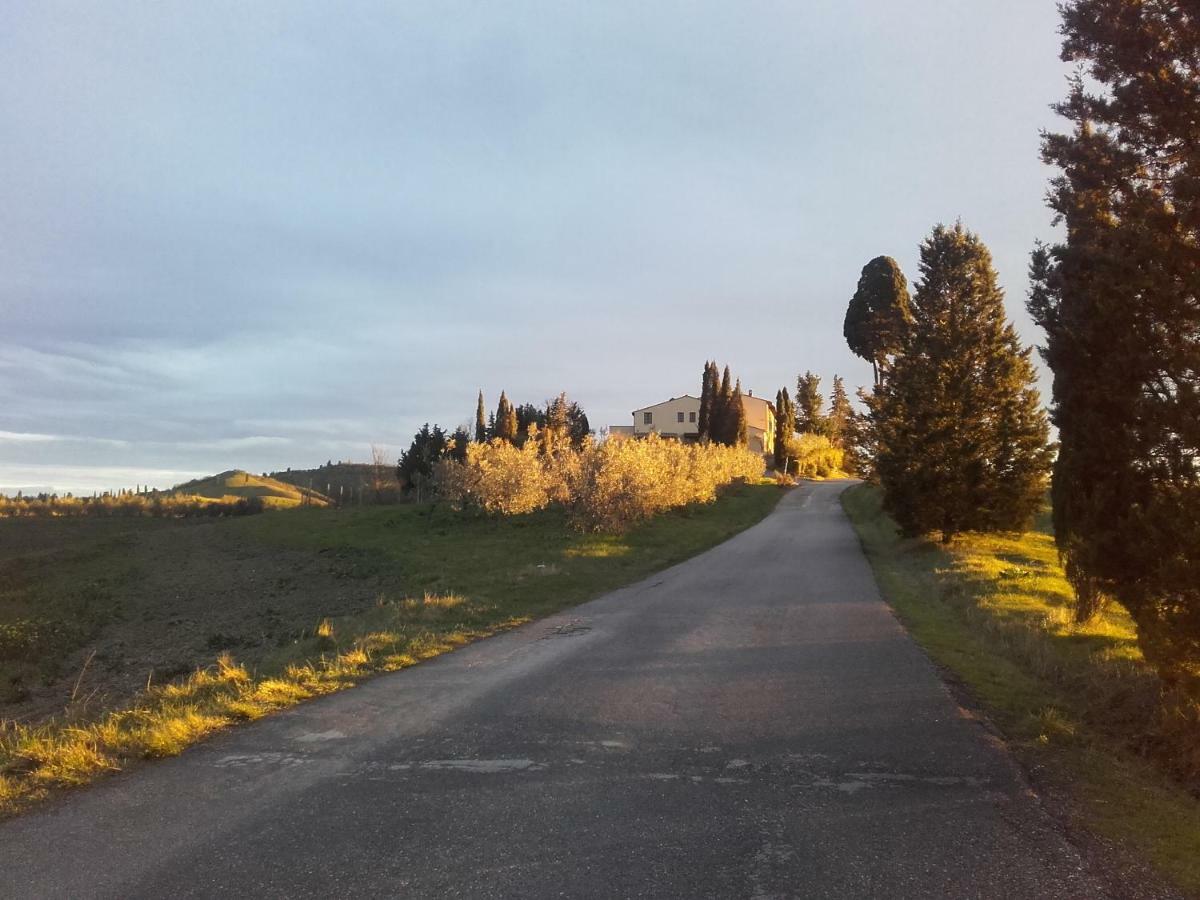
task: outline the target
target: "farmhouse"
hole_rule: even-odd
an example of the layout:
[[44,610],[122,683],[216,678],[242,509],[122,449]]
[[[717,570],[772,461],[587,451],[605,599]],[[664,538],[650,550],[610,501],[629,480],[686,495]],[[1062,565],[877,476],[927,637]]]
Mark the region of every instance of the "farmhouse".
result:
[[[612,426],[610,433],[626,436],[643,437],[651,433],[657,433],[662,437],[690,441],[698,440],[700,399],[690,395],[684,395],[633,411],[633,427]],[[747,423],[748,445],[750,449],[763,454],[774,453],[775,409],[770,402],[754,396],[752,392],[742,397]]]

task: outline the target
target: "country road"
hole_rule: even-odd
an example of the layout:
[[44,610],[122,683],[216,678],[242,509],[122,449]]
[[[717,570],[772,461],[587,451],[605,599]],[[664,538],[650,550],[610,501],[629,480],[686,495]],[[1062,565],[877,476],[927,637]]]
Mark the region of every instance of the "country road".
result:
[[313,896],[505,897],[1105,897],[1107,890],[1042,810],[1003,749],[978,722],[960,711],[931,665],[881,600],[867,562],[837,500],[843,483],[822,483],[792,491],[764,522],[695,559],[564,613],[219,736],[177,758],[143,767],[0,826],[0,891],[5,896],[102,897]]

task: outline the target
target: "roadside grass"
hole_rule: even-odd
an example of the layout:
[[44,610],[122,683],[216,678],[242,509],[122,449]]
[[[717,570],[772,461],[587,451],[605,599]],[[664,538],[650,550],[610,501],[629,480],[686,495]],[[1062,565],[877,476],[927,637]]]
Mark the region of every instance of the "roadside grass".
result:
[[962,535],[945,548],[924,539],[903,539],[881,508],[881,494],[877,487],[862,484],[843,493],[843,505],[857,530],[883,592],[907,628],[932,657],[966,686],[1004,733],[1014,751],[1056,791],[1065,793],[1071,823],[1143,858],[1190,895],[1200,896],[1200,801],[1151,761],[1148,736],[1155,730],[1158,687],[1137,646],[1134,625],[1125,610],[1113,604],[1092,622],[1078,626],[1071,618],[1069,587],[1059,566],[1047,516],[1027,535]]
[[428,506],[396,506],[349,509],[297,509],[220,523],[234,532],[244,546],[269,554],[273,548],[303,549],[328,557],[346,578],[367,579],[397,572],[404,591],[380,594],[372,607],[360,613],[327,617],[305,624],[296,639],[277,649],[251,669],[225,652],[211,665],[177,681],[147,688],[130,706],[75,717],[70,713],[37,727],[9,722],[0,726],[0,815],[18,812],[59,789],[81,785],[139,760],[174,755],[215,731],[354,684],[373,674],[396,670],[632,582],[707,549],[765,518],[783,494],[774,484],[763,484],[729,486],[715,503],[693,505],[658,516],[623,535],[581,535],[569,529],[562,513],[552,510],[501,519],[471,517]]

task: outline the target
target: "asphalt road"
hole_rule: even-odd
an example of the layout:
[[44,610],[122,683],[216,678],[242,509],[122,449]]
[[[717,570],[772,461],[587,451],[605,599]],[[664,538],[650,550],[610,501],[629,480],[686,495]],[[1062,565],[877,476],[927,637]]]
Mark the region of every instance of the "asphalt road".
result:
[[149,765],[0,826],[0,888],[8,896],[105,897],[277,896],[546,897],[1103,897],[1109,894],[1045,814],[1001,746],[954,702],[932,666],[887,609],[836,497],[845,485],[827,482],[793,491],[764,522],[698,558],[573,610],[226,734],[172,760]]

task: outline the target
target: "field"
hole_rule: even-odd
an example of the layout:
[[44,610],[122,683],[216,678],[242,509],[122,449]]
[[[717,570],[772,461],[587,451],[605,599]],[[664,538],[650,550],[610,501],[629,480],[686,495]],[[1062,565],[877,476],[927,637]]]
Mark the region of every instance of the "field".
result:
[[717,502],[665,513],[621,536],[581,535],[568,527],[562,513],[552,510],[497,519],[464,515],[425,505],[293,509],[230,519],[0,519],[0,717],[8,720],[0,736],[0,812],[17,810],[57,786],[81,783],[139,758],[174,753],[214,729],[352,683],[376,671],[395,669],[495,631],[571,605],[694,555],[763,518],[782,494],[770,484],[725,488]]
[[1046,516],[1026,535],[962,535],[945,548],[924,540],[903,540],[881,508],[879,489],[865,485],[848,490],[842,501],[858,531],[883,592],[907,627],[953,682],[960,683],[1001,730],[1040,789],[1082,833],[1096,835],[1115,856],[1132,847],[1129,865],[1136,866],[1139,856],[1191,895],[1200,896],[1200,801],[1169,774],[1187,770],[1181,756],[1197,749],[1195,740],[1171,732],[1155,715],[1157,684],[1138,651],[1133,623],[1123,608],[1112,606],[1087,625],[1074,625],[1068,607],[1070,591],[1060,569]]

